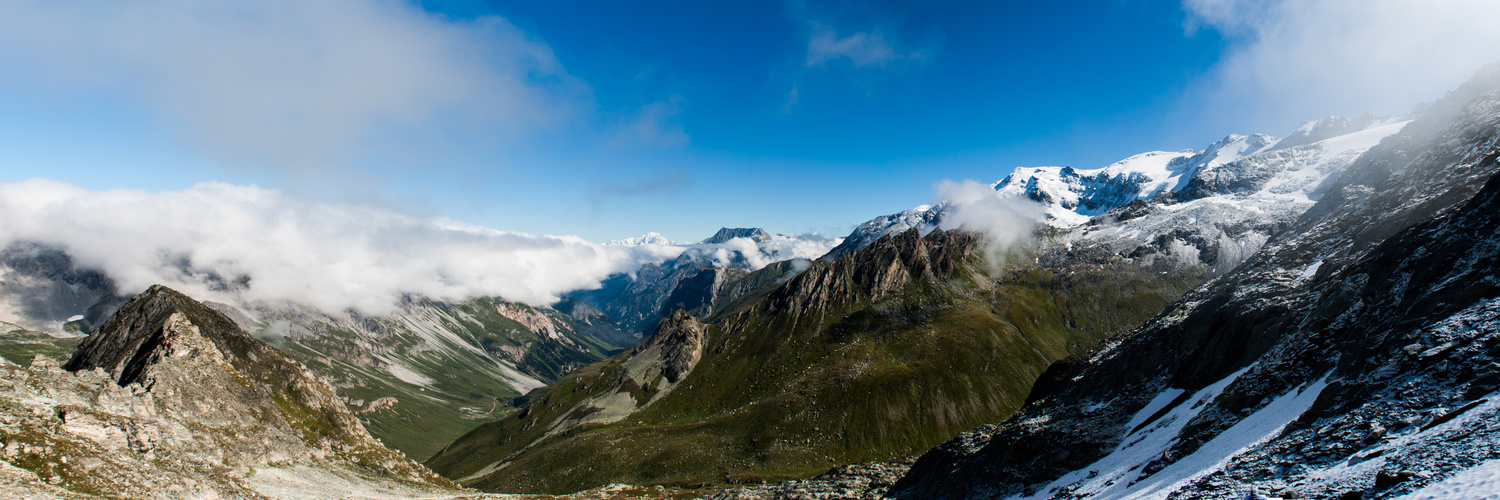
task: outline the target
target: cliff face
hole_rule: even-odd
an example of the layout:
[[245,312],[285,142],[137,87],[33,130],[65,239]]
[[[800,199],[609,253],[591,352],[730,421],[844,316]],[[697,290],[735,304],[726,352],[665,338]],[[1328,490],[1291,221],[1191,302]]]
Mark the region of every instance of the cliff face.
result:
[[41,497],[77,494],[146,498],[224,497],[239,498],[279,497],[286,488],[308,488],[311,497],[360,497],[381,489],[411,496],[457,494],[452,485],[371,437],[328,385],[298,363],[238,329],[231,320],[168,288],[157,286],[134,297],[79,346],[65,366],[40,357],[28,368],[0,362],[0,439],[9,468],[0,482],[39,480],[32,489]]

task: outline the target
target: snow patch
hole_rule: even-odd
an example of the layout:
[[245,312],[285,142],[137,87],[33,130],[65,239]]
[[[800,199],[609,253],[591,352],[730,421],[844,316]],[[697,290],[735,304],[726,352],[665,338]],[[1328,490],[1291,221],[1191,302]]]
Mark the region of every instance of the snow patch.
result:
[[1022,498],[1040,500],[1056,495],[1074,497],[1091,496],[1095,498],[1130,498],[1138,492],[1127,488],[1142,477],[1142,470],[1146,465],[1160,457],[1175,443],[1182,429],[1226,387],[1250,368],[1246,367],[1213,384],[1198,391],[1138,432],[1131,431],[1147,422],[1150,417],[1165,409],[1185,391],[1181,389],[1170,389],[1160,394],[1132,418],[1126,430],[1126,438],[1113,452],[1088,466],[1072,472],[1044,486],[1034,495]]
[[1437,483],[1432,484],[1399,498],[1401,500],[1432,500],[1436,499],[1451,500],[1492,500],[1500,498],[1500,460],[1489,460]]
[[386,369],[389,374],[406,383],[423,387],[430,387],[434,380],[415,371],[399,363],[390,363]]

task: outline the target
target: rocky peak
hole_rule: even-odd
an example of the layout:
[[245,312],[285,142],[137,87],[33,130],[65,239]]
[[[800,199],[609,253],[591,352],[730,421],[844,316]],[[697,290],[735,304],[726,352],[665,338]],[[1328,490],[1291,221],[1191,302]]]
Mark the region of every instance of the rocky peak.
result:
[[878,300],[914,281],[936,282],[941,278],[953,277],[963,261],[969,257],[979,243],[979,236],[967,231],[934,229],[924,236],[914,227],[904,232],[884,235],[864,248],[831,263],[820,261],[770,294],[768,303],[772,310],[816,308],[852,303],[864,299]]
[[[40,356],[28,369],[0,362],[0,420],[0,442],[8,443],[3,459],[66,491],[135,498],[279,498],[276,489],[311,489],[325,477],[342,477],[342,486],[315,486],[330,492],[306,497],[359,497],[353,492],[380,488],[415,498],[454,494],[453,485],[371,437],[329,385],[295,361],[239,329],[233,321],[185,295],[159,285],[131,298],[73,353],[62,367]],[[10,485],[0,478],[0,491]]]
[[662,376],[670,383],[676,383],[686,376],[701,358],[706,326],[683,310],[677,310],[662,322],[658,330],[653,336],[647,349],[654,348],[659,349],[662,366]]
[[[168,287],[156,285],[130,299],[92,335],[81,342],[63,369],[76,372],[100,369],[122,388],[137,383],[142,391],[150,393],[162,411],[186,421],[196,421],[230,434],[263,434],[267,443],[295,439],[280,443],[290,454],[325,455],[337,451],[369,453],[391,458],[397,455],[376,442],[350,413],[331,387],[302,365],[243,331],[229,318]],[[391,466],[408,473],[417,470],[414,464],[403,459],[391,461]],[[251,457],[257,451],[232,447],[225,454],[243,453]]]
[[748,238],[758,242],[765,242],[771,240],[771,235],[762,229],[758,228],[728,228],[726,227],[721,229],[711,237],[702,241],[705,244],[722,244],[736,238]]

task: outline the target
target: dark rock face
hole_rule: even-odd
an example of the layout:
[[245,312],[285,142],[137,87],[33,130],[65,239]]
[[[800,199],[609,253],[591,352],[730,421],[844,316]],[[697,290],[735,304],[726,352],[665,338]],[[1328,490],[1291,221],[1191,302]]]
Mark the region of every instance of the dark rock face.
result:
[[624,329],[646,333],[653,331],[663,315],[672,313],[664,310],[667,301],[680,282],[714,267],[712,261],[693,254],[685,253],[677,258],[660,264],[647,264],[638,269],[633,277],[623,274],[614,276],[604,281],[598,290],[575,292],[575,296],[598,307],[610,316]]
[[660,348],[662,365],[661,372],[664,378],[670,383],[677,383],[689,373],[701,358],[706,327],[691,315],[679,310],[664,321],[656,334],[652,337],[652,344]]
[[[1086,497],[1109,488],[1161,487],[1185,497],[1241,494],[1247,488],[1300,497],[1397,496],[1494,456],[1500,428],[1491,421],[1500,408],[1481,399],[1499,386],[1500,290],[1492,278],[1500,267],[1500,179],[1500,66],[1492,66],[1356,161],[1303,217],[1239,268],[1200,287],[1141,328],[1106,345],[1086,359],[1053,366],[1033,390],[1026,408],[1003,424],[970,431],[924,455],[890,493],[901,498],[991,498],[1037,493],[1056,498]],[[1123,476],[1099,475],[1098,460],[1126,460],[1117,452],[1149,440],[1153,432],[1170,439]],[[1266,441],[1231,445],[1221,467],[1212,459],[1254,425],[1263,425]],[[1400,476],[1384,471],[1421,470],[1426,476]]]
[[712,268],[700,272],[679,282],[665,302],[663,312],[682,310],[699,317],[709,317],[713,312],[713,306],[721,291],[730,278],[730,270],[723,268]]

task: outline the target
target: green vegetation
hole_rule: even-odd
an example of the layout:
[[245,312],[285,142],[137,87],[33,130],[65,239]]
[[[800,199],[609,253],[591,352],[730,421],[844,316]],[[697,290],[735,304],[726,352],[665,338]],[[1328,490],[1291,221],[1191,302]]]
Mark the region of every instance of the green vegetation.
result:
[[559,329],[567,343],[548,337],[500,313],[498,307],[509,307],[543,316],[553,323],[570,324],[569,317],[555,311],[505,303],[494,299],[477,299],[457,304],[424,303],[397,316],[385,318],[360,318],[359,333],[349,324],[310,314],[277,318],[304,326],[309,332],[291,336],[276,334],[269,324],[254,335],[290,355],[333,382],[339,395],[362,404],[350,406],[369,431],[386,445],[418,460],[428,457],[455,438],[483,423],[515,411],[510,403],[522,393],[515,386],[550,382],[570,369],[603,359],[621,349],[590,335]]
[[[1200,280],[1201,271],[1161,275],[1123,264],[1054,271],[1021,266],[996,271],[981,259],[972,237],[938,231],[918,243],[914,234],[881,242],[836,263],[819,263],[794,279],[751,294],[759,300],[717,313],[704,341],[702,360],[669,392],[658,395],[624,375],[624,364],[631,354],[620,355],[564,377],[524,409],[469,432],[427,463],[444,476],[487,491],[562,494],[614,482],[686,487],[807,477],[847,463],[901,458],[924,451],[966,429],[1004,420],[1023,404],[1031,385],[1048,365],[1111,334],[1145,321]],[[619,422],[554,427],[557,422],[599,410],[579,403],[609,393],[629,393],[638,406],[657,398]]]
[[26,366],[30,364],[35,355],[39,354],[54,359],[60,359],[66,357],[78,343],[82,337],[60,338],[41,332],[33,331],[8,323],[0,322],[0,357],[17,364]]

